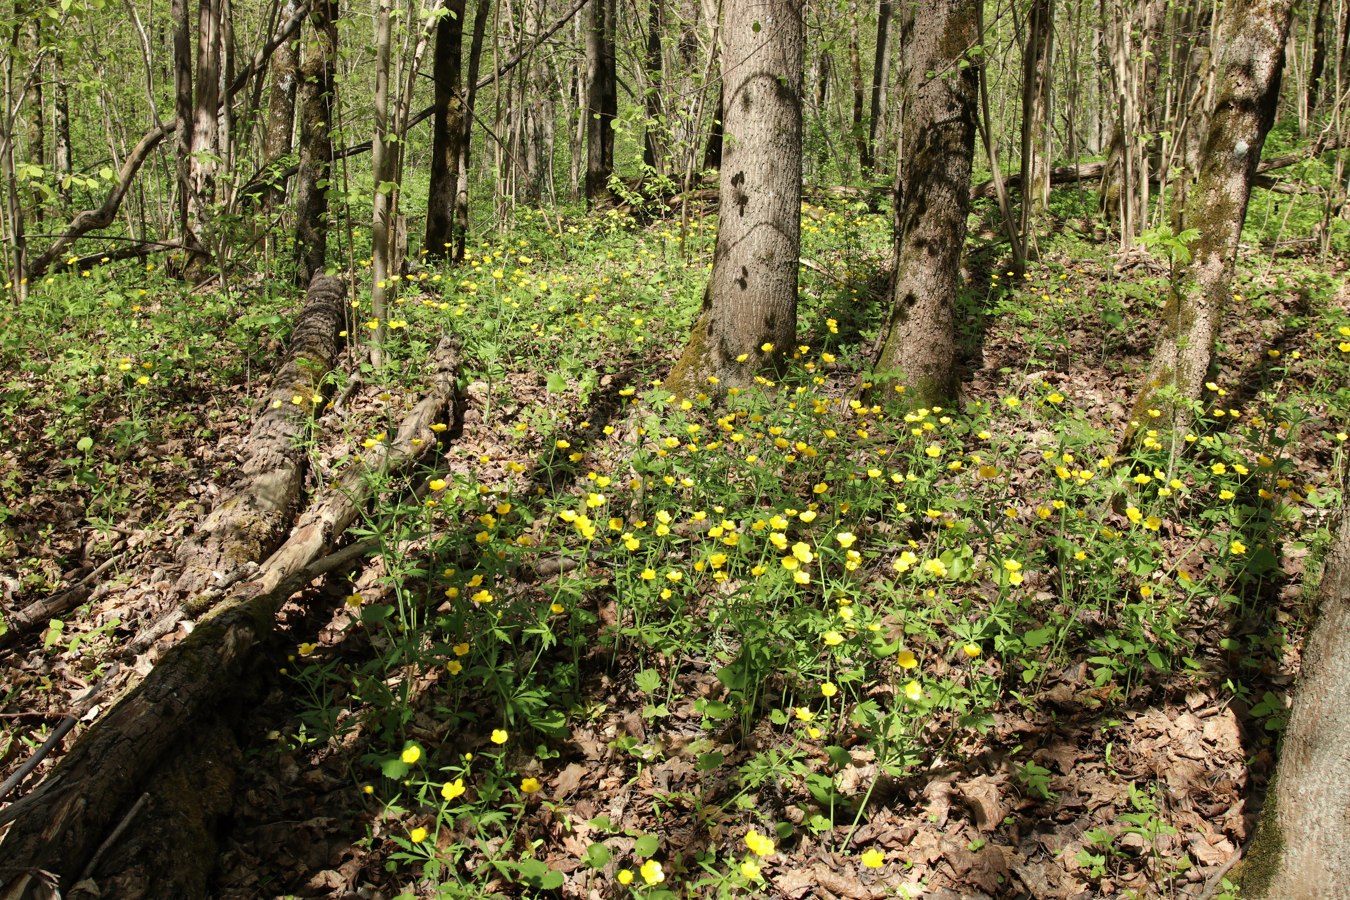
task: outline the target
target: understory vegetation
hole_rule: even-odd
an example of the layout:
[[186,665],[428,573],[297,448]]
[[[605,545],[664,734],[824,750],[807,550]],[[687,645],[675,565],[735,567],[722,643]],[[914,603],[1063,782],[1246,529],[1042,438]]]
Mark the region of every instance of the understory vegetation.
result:
[[[910,409],[868,365],[887,300],[890,212],[838,201],[804,207],[798,342],[783,377],[714,406],[705,396],[677,400],[660,386],[702,300],[716,222],[523,209],[509,226],[471,246],[463,268],[416,263],[398,282],[382,367],[357,362],[315,405],[307,444],[317,485],[390,435],[418,394],[423,361],[444,333],[458,337],[465,362],[466,419],[431,469],[378,483],[380,502],[356,532],[379,549],[292,604],[261,702],[245,717],[247,767],[258,777],[216,879],[222,896],[302,894],[326,871],[380,886],[385,896],[805,897],[816,883],[843,897],[915,896],[944,886],[998,897],[1013,877],[1050,895],[1174,896],[1214,874],[1253,826],[1242,804],[1267,778],[1307,617],[1302,604],[1340,498],[1350,414],[1350,317],[1342,272],[1281,251],[1243,255],[1218,372],[1180,445],[1148,426],[1137,449],[1119,452],[1130,393],[1146,364],[1170,276],[1167,234],[1124,256],[1077,234],[1069,218],[1020,278],[978,237],[969,246],[961,338],[965,396],[961,407]],[[26,303],[3,312],[0,459],[0,542],[8,598],[38,596],[60,585],[70,560],[128,554],[121,570],[167,551],[210,499],[201,487],[226,472],[254,413],[247,405],[286,338],[298,294],[264,277],[235,277],[192,292],[151,265],[111,263],[42,279]],[[105,672],[138,610],[99,602],[49,626],[0,691],[6,710],[54,708]],[[0,751],[17,763],[46,736],[21,717],[0,719]],[[361,269],[347,332],[353,344],[376,330]],[[1255,206],[1248,239],[1278,238],[1288,219]],[[275,853],[280,818],[290,841],[323,843],[324,859]]]

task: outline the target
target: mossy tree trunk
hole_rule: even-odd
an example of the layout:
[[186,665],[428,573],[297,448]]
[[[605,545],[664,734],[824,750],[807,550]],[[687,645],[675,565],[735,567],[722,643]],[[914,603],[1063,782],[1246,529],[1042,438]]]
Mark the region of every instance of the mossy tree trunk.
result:
[[1313,900],[1340,894],[1350,883],[1350,680],[1345,673],[1350,672],[1350,517],[1343,509],[1315,600],[1317,618],[1303,651],[1303,663],[1287,728],[1280,749],[1276,773],[1256,837],[1239,872],[1244,898],[1270,898],[1274,900]]
[[711,278],[689,342],[667,380],[667,388],[682,396],[704,392],[714,396],[753,384],[756,374],[772,369],[790,353],[795,340],[800,237],[802,149],[802,91],[804,40],[801,4],[792,0],[730,0],[725,7],[721,54],[725,105],[723,124],[725,133],[719,189],[720,215]]
[[67,892],[139,795],[159,779],[159,771],[202,717],[220,711],[263,640],[270,634],[281,606],[297,591],[349,557],[346,552],[332,553],[336,544],[372,498],[378,482],[410,472],[438,445],[432,425],[452,417],[458,408],[455,384],[460,370],[457,344],[444,338],[431,358],[435,366],[428,391],[403,421],[391,442],[378,444],[318,495],[282,545],[249,580],[236,584],[184,639],[169,648],[143,680],[134,673],[106,714],[82,733],[52,772],[34,791],[0,811],[0,822],[13,821],[0,844],[0,897],[50,896],[42,886],[54,882]]
[[176,586],[181,593],[196,594],[216,583],[216,579],[246,562],[257,562],[273,552],[284,538],[293,513],[300,501],[307,465],[305,438],[320,401],[323,382],[336,360],[340,348],[339,333],[344,323],[346,290],[343,282],[333,276],[320,276],[311,281],[305,306],[298,318],[288,350],[264,399],[246,444],[249,456],[243,463],[237,483],[223,493],[209,516],[179,548],[178,557],[184,568]]
[[327,254],[328,206],[328,182],[332,177],[332,122],[338,43],[337,20],[339,8],[336,0],[308,0],[310,24],[303,45],[299,83],[297,89],[300,112],[300,131],[297,178],[295,193],[297,282],[304,286],[316,275],[323,273]]
[[1221,13],[1226,17],[1216,48],[1220,84],[1201,156],[1198,177],[1188,196],[1179,230],[1195,229],[1199,235],[1188,244],[1189,260],[1177,273],[1163,313],[1163,330],[1126,434],[1127,442],[1140,427],[1152,422],[1182,433],[1190,423],[1190,405],[1200,398],[1209,373],[1220,322],[1229,300],[1237,251],[1251,190],[1267,134],[1274,120],[1294,0],[1236,0]]
[[927,406],[948,404],[957,398],[955,303],[960,283],[960,262],[970,201],[977,93],[976,68],[962,63],[978,34],[976,0],[926,0],[904,11],[901,27],[903,105],[899,118],[903,148],[897,198],[896,271],[892,310],[883,332],[877,370],[891,375],[878,382],[879,390],[905,389],[906,403]]

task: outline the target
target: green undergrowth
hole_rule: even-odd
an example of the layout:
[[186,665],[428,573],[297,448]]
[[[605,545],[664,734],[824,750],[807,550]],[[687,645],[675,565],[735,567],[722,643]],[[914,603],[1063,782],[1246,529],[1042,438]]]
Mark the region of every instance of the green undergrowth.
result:
[[[995,271],[966,298],[981,320],[967,342],[1012,341],[1021,358],[960,409],[906,409],[902,392],[874,406],[856,401],[881,309],[871,294],[885,250],[886,219],[856,210],[807,210],[805,255],[822,266],[804,271],[801,343],[782,382],[732,396],[724,406],[673,397],[659,385],[699,304],[713,231],[705,224],[686,240],[687,261],[673,224],[527,219],[520,232],[476,249],[465,269],[416,273],[391,326],[396,358],[412,361],[443,330],[463,336],[492,452],[451,452],[451,469],[425,473],[423,498],[385,506],[366,525],[384,547],[382,582],[347,598],[335,647],[302,642],[287,672],[310,703],[287,747],[324,747],[360,735],[364,754],[350,766],[379,824],[367,837],[394,870],[440,896],[532,895],[576,878],[610,896],[733,896],[759,893],[767,867],[813,842],[852,856],[863,878],[899,877],[903,856],[851,838],[927,765],[997,741],[999,716],[1035,710],[1067,670],[1084,667],[1073,703],[1109,714],[1195,684],[1219,684],[1272,732],[1281,726],[1285,705],[1250,686],[1284,651],[1299,625],[1273,608],[1287,551],[1324,542],[1324,512],[1339,500],[1330,474],[1343,466],[1347,321],[1315,276],[1289,274],[1309,302],[1287,317],[1299,337],[1263,354],[1260,385],[1213,382],[1192,431],[1177,442],[1143,424],[1139,450],[1117,458],[1118,431],[1101,420],[1105,383],[1072,385],[1037,374],[1086,366],[1118,374],[1161,303],[1158,276],[1110,276],[1098,250],[1067,245],[1018,281]],[[639,782],[645,769],[683,758],[696,774],[694,790],[654,798],[644,825],[595,815],[578,821],[549,781],[582,755],[579,740],[629,710],[645,727],[613,730],[603,753]],[[1149,794],[1131,789],[1139,834],[1167,834]],[[1048,772],[1028,759],[1016,768],[1025,795],[1051,800]],[[672,816],[712,831],[694,848],[658,824]],[[1116,864],[1108,832],[1083,870],[1099,880]],[[1157,855],[1142,862],[1162,882],[1193,863]],[[1273,303],[1289,289],[1256,287],[1241,303]],[[553,830],[575,833],[567,866]],[[869,762],[865,783],[844,785],[861,758]],[[1084,358],[1073,334],[1091,333],[1092,353]]]
[[[1285,709],[1260,676],[1279,664],[1302,622],[1277,603],[1290,550],[1318,554],[1347,440],[1350,317],[1330,303],[1335,284],[1291,265],[1239,284],[1241,319],[1271,327],[1247,360],[1225,355],[1190,433],[1173,439],[1142,424],[1139,449],[1117,456],[1120,422],[1105,414],[1120,385],[1136,379],[1166,290],[1157,272],[1117,273],[1104,250],[1064,237],[1043,244],[1043,261],[1014,279],[981,247],[962,301],[970,394],[960,408],[908,409],[902,393],[861,404],[878,322],[890,217],[855,207],[805,209],[799,343],[786,376],[713,406],[705,397],[674,398],[660,386],[700,305],[716,231],[713,219],[642,222],[617,214],[525,213],[453,269],[421,258],[396,287],[384,367],[362,369],[374,397],[343,417],[318,405],[312,439],[329,472],[390,437],[425,376],[427,353],[445,333],[461,340],[471,420],[437,464],[405,480],[374,473],[381,501],[357,531],[378,540],[379,579],[348,591],[329,628],[302,626],[284,671],[298,710],[274,752],[340,753],[369,813],[364,842],[411,891],[449,897],[538,896],[572,879],[607,896],[755,896],[769,872],[809,846],[845,855],[865,881],[896,884],[908,862],[863,827],[929,766],[997,747],[1011,756],[1023,796],[1052,801],[1051,773],[1004,742],[1001,718],[1033,713],[1079,668],[1069,701],[1109,717],[1196,684],[1227,693],[1273,732]],[[127,485],[124,463],[161,441],[192,402],[249,383],[268,335],[280,340],[297,296],[261,283],[242,294],[189,295],[149,271],[113,268],[46,281],[4,330],[6,417],[37,407],[65,479],[86,498]],[[621,770],[642,814],[576,813],[578,798],[552,788],[576,762]],[[1131,788],[1135,833],[1154,841],[1167,827],[1149,788]],[[1105,831],[1081,865],[1097,881],[1125,863]],[[641,778],[679,762],[693,787],[661,792]],[[1138,862],[1163,883],[1191,862],[1155,854]],[[375,330],[367,294],[353,299],[351,330],[358,338]],[[213,438],[210,407],[192,414],[196,439]]]

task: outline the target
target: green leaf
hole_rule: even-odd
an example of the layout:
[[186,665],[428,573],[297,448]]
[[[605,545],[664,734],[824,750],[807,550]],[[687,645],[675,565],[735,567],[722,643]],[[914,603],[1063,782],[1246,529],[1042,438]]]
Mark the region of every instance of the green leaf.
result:
[[654,855],[659,847],[659,836],[649,834],[638,837],[634,844],[633,853],[637,856],[644,858],[649,858]]
[[706,772],[711,771],[720,767],[726,759],[723,753],[714,751],[698,755],[696,767],[697,771]]
[[560,393],[566,390],[568,386],[568,382],[565,376],[557,371],[548,376],[547,381],[547,390],[552,393]]
[[93,439],[88,436],[84,436],[78,441],[76,446],[79,451],[84,452],[88,452],[93,447],[94,443]]
[[637,687],[642,691],[649,694],[655,692],[660,686],[660,676],[654,669],[643,669],[638,672],[635,679]]
[[398,780],[406,776],[410,769],[409,765],[405,763],[398,757],[394,757],[386,760],[381,763],[381,772],[387,778],[394,780]]
[[1052,627],[1046,627],[1026,632],[1023,636],[1024,646],[1028,649],[1035,649],[1048,643],[1053,637],[1056,630]]
[[826,746],[826,752],[834,766],[841,769],[851,764],[852,760],[851,754],[844,748],[836,745]]
[[610,849],[604,843],[593,843],[588,848],[585,855],[585,860],[586,864],[595,869],[600,869],[607,865],[612,856]]

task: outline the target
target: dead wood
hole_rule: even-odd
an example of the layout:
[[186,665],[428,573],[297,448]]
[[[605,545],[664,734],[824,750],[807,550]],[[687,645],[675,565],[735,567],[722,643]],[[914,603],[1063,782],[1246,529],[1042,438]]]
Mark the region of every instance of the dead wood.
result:
[[323,571],[329,553],[375,492],[374,477],[404,473],[437,444],[431,425],[457,413],[455,380],[458,366],[458,349],[446,338],[437,349],[431,389],[404,420],[392,441],[376,446],[321,493],[301,517],[286,543],[263,564],[257,575],[233,588],[141,681],[132,681],[106,715],[82,734],[51,774],[30,794],[0,812],[0,820],[14,821],[0,846],[0,896],[21,898],[29,887],[40,888],[50,872],[64,886],[73,884],[136,799],[155,781],[158,766],[172,755],[203,712],[214,712],[226,703],[259,644],[270,634],[280,607],[297,591]]
[[341,279],[323,275],[311,281],[305,306],[298,318],[289,347],[262,401],[261,409],[245,444],[249,453],[234,484],[222,494],[209,516],[180,548],[177,556],[184,569],[175,587],[181,593],[196,595],[242,564],[260,561],[279,546],[301,497],[308,462],[304,442],[322,396],[322,383],[337,359],[344,316],[345,284]]
[[77,583],[63,591],[30,603],[22,609],[6,615],[7,632],[0,634],[0,650],[6,649],[19,639],[47,623],[53,618],[65,614],[86,601],[92,593],[99,578],[127,555],[124,551],[107,559]]

